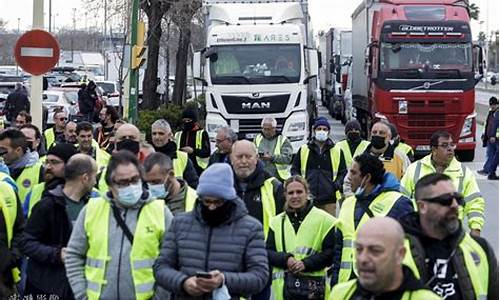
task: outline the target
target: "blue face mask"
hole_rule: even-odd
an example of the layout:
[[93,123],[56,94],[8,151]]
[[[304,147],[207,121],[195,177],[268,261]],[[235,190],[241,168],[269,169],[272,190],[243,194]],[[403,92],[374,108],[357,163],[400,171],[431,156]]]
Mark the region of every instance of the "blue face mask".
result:
[[318,141],[323,142],[327,140],[328,138],[328,133],[329,133],[328,131],[318,130],[319,131],[315,131],[315,137]]
[[360,185],[356,190],[355,192],[355,196],[362,196],[365,190],[365,186],[364,185],[365,179],[363,178]]
[[118,202],[124,206],[129,207],[133,206],[138,203],[141,197],[143,192],[142,187],[142,181],[139,180],[139,182],[135,184],[132,184],[126,187],[118,188]]
[[167,197],[169,193],[169,191],[165,188],[165,184],[149,184],[148,182],[148,188],[150,192],[152,197],[158,199],[163,199]]

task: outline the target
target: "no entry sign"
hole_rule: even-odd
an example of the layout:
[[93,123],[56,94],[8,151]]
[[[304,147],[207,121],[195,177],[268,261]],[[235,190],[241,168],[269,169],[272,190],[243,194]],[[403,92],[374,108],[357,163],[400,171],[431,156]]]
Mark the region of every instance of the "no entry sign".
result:
[[22,35],[17,41],[14,50],[16,62],[25,71],[33,75],[41,75],[47,72],[56,65],[59,60],[60,50],[57,40],[49,33],[43,30],[31,30]]

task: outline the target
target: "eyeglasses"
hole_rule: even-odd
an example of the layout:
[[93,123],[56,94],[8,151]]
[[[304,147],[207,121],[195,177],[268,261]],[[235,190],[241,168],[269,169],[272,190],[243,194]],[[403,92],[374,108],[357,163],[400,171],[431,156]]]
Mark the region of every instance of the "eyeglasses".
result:
[[118,181],[113,180],[114,184],[115,184],[119,187],[126,187],[135,184],[137,184],[140,180],[141,179],[139,175],[138,175],[128,179],[122,179]]
[[440,147],[446,149],[450,149],[455,150],[457,146],[455,143],[441,143],[443,144],[439,144],[435,146]]
[[47,160],[43,163],[46,165],[52,165],[52,166],[64,163],[63,161],[57,160]]
[[443,194],[433,198],[421,199],[423,201],[435,203],[445,206],[449,206],[453,203],[453,199],[455,199],[460,206],[464,206],[464,198],[462,194],[455,192],[456,193]]
[[202,203],[206,206],[216,205],[214,206],[218,207],[224,204],[224,200],[218,199],[201,199]]

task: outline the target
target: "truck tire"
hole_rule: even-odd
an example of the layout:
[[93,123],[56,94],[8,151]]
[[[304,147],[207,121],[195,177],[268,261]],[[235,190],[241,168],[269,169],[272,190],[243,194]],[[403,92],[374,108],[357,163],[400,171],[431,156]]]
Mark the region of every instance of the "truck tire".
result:
[[473,150],[463,150],[461,151],[457,151],[457,157],[460,162],[472,162],[474,159],[475,155],[475,151]]

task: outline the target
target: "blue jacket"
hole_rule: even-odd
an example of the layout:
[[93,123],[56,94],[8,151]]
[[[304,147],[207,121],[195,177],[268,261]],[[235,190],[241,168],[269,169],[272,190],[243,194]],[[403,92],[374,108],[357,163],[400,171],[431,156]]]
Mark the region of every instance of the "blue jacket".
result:
[[[391,172],[386,172],[382,184],[377,185],[369,195],[361,197],[357,196],[354,214],[354,220],[355,228],[357,228],[361,219],[365,213],[364,207],[361,202],[367,203],[367,207],[375,198],[386,192],[393,191],[399,192],[400,188],[400,184],[397,178]],[[386,216],[398,219],[410,213],[414,212],[414,207],[412,201],[401,193],[400,198],[396,201],[394,205]],[[343,236],[341,230],[336,230],[335,237],[335,242],[334,257],[332,269],[333,271],[332,286],[336,284],[338,280],[338,275],[340,268],[341,257],[343,244]]]

